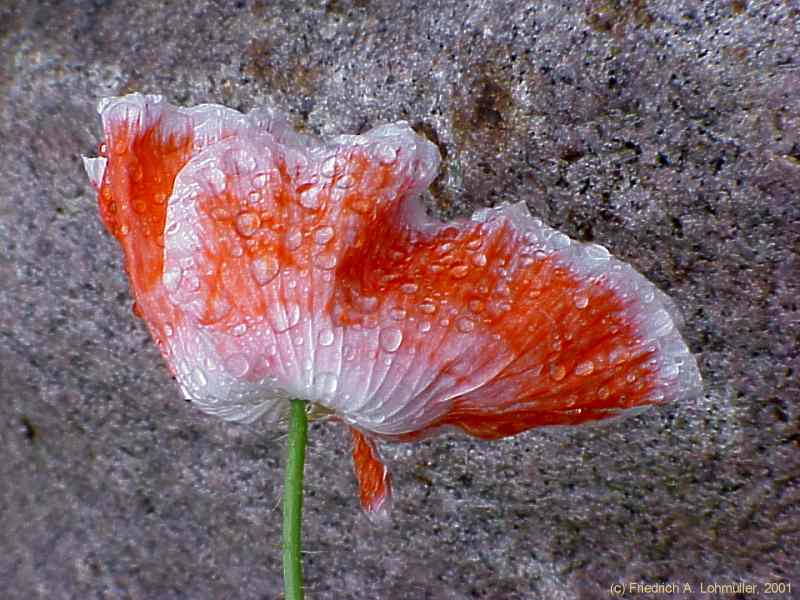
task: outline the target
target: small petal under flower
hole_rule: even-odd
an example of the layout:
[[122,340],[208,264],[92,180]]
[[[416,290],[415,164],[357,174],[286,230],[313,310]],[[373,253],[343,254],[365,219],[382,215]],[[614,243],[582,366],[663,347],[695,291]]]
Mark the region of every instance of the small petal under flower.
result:
[[211,104],[185,109],[171,106],[160,97],[135,94],[100,102],[105,140],[99,158],[84,160],[88,175],[98,189],[101,218],[122,246],[136,304],[183,391],[201,410],[233,420],[281,419],[292,397],[316,403],[353,427],[355,463],[364,507],[369,511],[385,511],[391,494],[388,472],[379,460],[374,440],[411,441],[453,426],[483,439],[495,439],[544,425],[571,425],[618,416],[652,405],[700,394],[702,387],[695,360],[677,330],[678,318],[670,300],[642,276],[598,245],[577,243],[532,217],[522,203],[481,210],[471,218],[442,223],[428,218],[419,197],[437,175],[438,149],[403,122],[379,127],[361,136],[342,136],[326,143],[294,133],[284,116],[264,108],[247,114]]

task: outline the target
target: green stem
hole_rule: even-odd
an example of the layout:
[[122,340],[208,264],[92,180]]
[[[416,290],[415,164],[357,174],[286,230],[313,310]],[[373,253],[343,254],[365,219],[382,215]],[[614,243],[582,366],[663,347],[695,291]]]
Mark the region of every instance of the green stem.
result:
[[283,509],[283,565],[285,596],[286,600],[302,600],[304,596],[301,551],[301,526],[303,495],[303,473],[308,424],[305,401],[292,399],[291,404]]

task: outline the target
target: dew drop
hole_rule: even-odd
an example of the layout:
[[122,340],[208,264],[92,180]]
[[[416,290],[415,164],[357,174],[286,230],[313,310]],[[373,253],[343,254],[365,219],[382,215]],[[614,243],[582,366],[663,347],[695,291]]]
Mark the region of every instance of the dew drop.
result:
[[335,268],[337,264],[337,258],[335,254],[327,253],[318,255],[315,259],[315,263],[318,268],[325,270],[329,270]]
[[345,175],[341,177],[336,181],[335,187],[341,190],[346,190],[351,188],[355,185],[356,181],[354,177],[350,175]]
[[335,336],[333,331],[329,329],[324,329],[319,333],[318,340],[320,346],[326,347],[330,346],[334,342]]
[[174,334],[174,330],[170,324],[165,324],[164,327],[164,332],[166,337],[170,337]]
[[420,322],[419,326],[419,330],[423,333],[425,333],[431,330],[432,326],[432,324],[428,321],[424,320]]
[[219,194],[225,191],[226,185],[226,177],[224,172],[218,168],[214,167],[206,170],[204,174],[213,191]]
[[218,296],[209,302],[206,315],[203,315],[210,325],[211,324],[221,321],[229,313],[232,308],[230,304],[224,297]]
[[288,232],[286,236],[286,245],[287,249],[291,250],[295,250],[299,248],[302,244],[303,237],[302,232],[296,229],[293,229]]
[[467,276],[470,268],[466,265],[457,265],[450,270],[450,274],[453,278],[457,279],[461,279]]
[[613,349],[609,355],[609,362],[613,365],[618,365],[624,363],[628,359],[629,355],[628,351],[621,349]]
[[559,381],[563,380],[566,375],[566,370],[563,365],[558,364],[554,364],[550,366],[550,377],[555,381]]
[[258,231],[261,225],[261,220],[258,214],[250,211],[246,211],[239,214],[236,219],[235,226],[239,234],[245,237],[251,237]]
[[379,302],[377,297],[373,296],[363,296],[358,298],[357,302],[359,307],[362,312],[367,313],[373,312],[377,307]]
[[589,298],[585,295],[581,294],[574,297],[574,303],[575,307],[579,309],[583,309],[587,307],[589,303]]
[[382,349],[387,352],[395,352],[401,345],[403,338],[402,332],[398,328],[392,327],[382,329],[379,335],[379,342]]
[[392,319],[397,321],[401,321],[405,319],[407,315],[407,311],[401,308],[395,308],[390,311],[390,315]]
[[575,369],[575,374],[579,376],[586,376],[590,374],[594,371],[594,364],[591,360],[587,360],[578,364]]
[[277,275],[279,271],[279,266],[278,261],[273,257],[267,256],[265,257],[258,257],[251,262],[250,269],[253,277],[258,285],[266,285],[272,281]]
[[175,292],[179,289],[183,275],[182,271],[179,269],[172,269],[165,272],[162,277],[163,284],[168,292]]
[[294,303],[289,303],[286,308],[288,322],[289,328],[294,327],[299,322],[300,318],[300,308],[298,304]]
[[190,292],[195,292],[200,289],[200,280],[194,273],[184,278],[185,288]]
[[300,204],[305,208],[311,210],[319,209],[322,203],[322,200],[319,188],[315,186],[313,186],[301,192],[299,200]]
[[247,331],[247,325],[243,323],[240,323],[232,328],[231,332],[234,336],[238,337],[244,335]]
[[258,189],[265,188],[267,181],[267,177],[266,173],[257,173],[252,179],[253,186]]
[[221,221],[228,219],[232,216],[230,214],[226,209],[217,207],[211,210],[211,217],[216,220]]
[[417,284],[413,283],[405,283],[400,286],[400,291],[405,294],[411,295],[417,292],[419,288]]
[[436,305],[431,302],[424,302],[419,305],[419,309],[426,314],[432,314],[436,312]]
[[467,317],[461,317],[456,320],[456,327],[460,332],[465,333],[469,333],[475,329],[475,322],[471,319]]
[[396,162],[398,158],[398,149],[389,145],[381,144],[375,147],[375,153],[380,164],[385,165],[390,165]]
[[315,242],[320,245],[323,245],[330,241],[334,236],[334,231],[332,227],[328,226],[324,226],[319,228],[315,230],[314,235]]
[[600,399],[604,399],[608,398],[610,394],[610,389],[606,386],[601,386],[598,390],[597,394]]
[[170,236],[176,234],[179,230],[181,225],[180,221],[174,221],[165,229],[165,234]]
[[343,168],[342,161],[339,160],[335,154],[325,159],[319,169],[319,171],[323,177],[333,177],[341,173]]
[[338,378],[336,374],[328,372],[318,374],[315,378],[315,388],[321,395],[329,396],[335,393],[338,388]]
[[278,334],[286,331],[296,325],[299,320],[300,314],[299,305],[291,303],[285,306],[285,309],[278,303],[270,305],[270,321],[273,328]]
[[473,251],[478,250],[481,246],[483,241],[479,238],[475,238],[466,243],[466,248]]
[[235,354],[225,359],[224,364],[227,371],[234,377],[241,377],[245,375],[249,369],[249,360],[242,354]]
[[481,253],[477,254],[472,257],[472,261],[476,266],[481,267],[485,266],[487,263],[487,258],[485,254]]
[[674,363],[672,363],[663,367],[660,373],[663,378],[669,380],[674,379],[680,374],[680,369],[678,365]]

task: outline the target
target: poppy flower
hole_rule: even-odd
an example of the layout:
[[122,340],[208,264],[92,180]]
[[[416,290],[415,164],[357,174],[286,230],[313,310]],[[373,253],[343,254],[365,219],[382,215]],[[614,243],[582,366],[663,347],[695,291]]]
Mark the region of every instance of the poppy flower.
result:
[[470,218],[443,223],[427,217],[419,196],[438,174],[438,149],[403,122],[381,126],[359,136],[346,135],[324,142],[296,133],[283,115],[266,108],[244,114],[218,105],[175,108],[160,97],[134,94],[100,102],[104,136],[98,158],[85,159],[86,170],[98,193],[101,218],[123,248],[137,315],[143,318],[186,397],[203,411],[234,421],[281,420],[292,398],[302,398],[351,427],[361,501],[367,512],[386,512],[391,493],[389,475],[379,456],[376,441],[409,442],[452,428],[489,441],[540,426],[573,425],[610,418],[699,393],[702,385],[696,364],[677,328],[678,317],[671,301],[635,270],[598,245],[577,243],[531,216],[523,203],[480,210]]

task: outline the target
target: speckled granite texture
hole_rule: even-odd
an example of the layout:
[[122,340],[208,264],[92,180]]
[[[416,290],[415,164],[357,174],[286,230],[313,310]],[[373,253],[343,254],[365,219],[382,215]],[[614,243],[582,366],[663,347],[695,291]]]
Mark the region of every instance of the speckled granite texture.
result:
[[311,430],[304,537],[308,595],[311,599],[607,598],[614,583],[690,583],[694,592],[669,597],[701,597],[699,584],[787,581],[800,596],[800,312],[800,7],[792,1],[646,2],[317,2],[298,7],[294,2],[119,2],[88,2],[4,2],[0,8],[0,587],[4,598],[280,598],[280,498],[284,447],[279,432],[210,419],[184,403],[141,322],[135,319],[117,245],[103,229],[79,156],[93,151],[100,134],[94,107],[98,97],[135,91],[160,92],[176,103],[220,102],[243,110],[268,102],[290,113],[297,127],[327,137],[405,118],[438,145],[445,159],[442,173],[430,190],[429,207],[441,216],[461,215],[504,200],[526,199],[533,213],[573,237],[600,243],[636,267],[675,299],[685,315],[684,333],[706,379],[706,397],[599,428],[537,431],[491,445],[456,436],[384,449],[394,472],[397,493],[393,524],[376,530],[359,511],[345,429],[318,422]]

